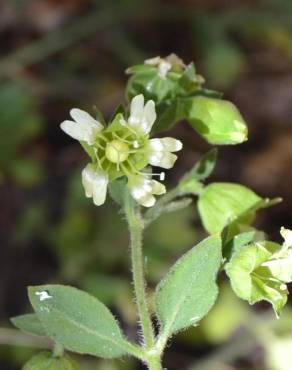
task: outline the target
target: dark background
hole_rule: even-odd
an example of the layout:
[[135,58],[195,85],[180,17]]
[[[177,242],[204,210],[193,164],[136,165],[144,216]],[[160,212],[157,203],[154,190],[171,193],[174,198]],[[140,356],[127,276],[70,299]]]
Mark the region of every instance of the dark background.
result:
[[[122,1],[66,0],[13,0],[0,3],[0,196],[1,200],[0,321],[2,327],[9,328],[9,317],[30,311],[25,286],[47,282],[68,283],[90,291],[111,307],[120,318],[128,336],[135,340],[135,314],[131,294],[126,227],[111,202],[97,209],[84,195],[80,183],[80,171],[86,162],[86,157],[79,145],[64,134],[59,128],[60,122],[68,118],[69,109],[76,107],[90,111],[95,104],[109,118],[115,107],[122,101],[127,77],[123,72],[127,67],[157,55],[164,56],[174,51],[188,63],[194,61],[198,72],[206,78],[208,88],[223,90],[225,98],[233,101],[239,107],[249,126],[249,141],[239,146],[220,147],[218,163],[210,180],[241,182],[264,197],[283,196],[283,203],[260,213],[256,225],[271,237],[279,241],[279,228],[284,225],[291,228],[292,212],[291,172],[292,152],[292,2],[288,0],[245,1],[233,0]],[[223,280],[223,302],[211,319],[196,331],[190,330],[178,338],[166,352],[165,365],[169,370],[183,368],[223,349],[232,347],[233,339],[241,338],[246,322],[269,307],[264,304],[250,312],[246,304],[237,301]],[[152,289],[176,258],[204,235],[194,207],[165,217],[150,229],[145,238],[145,253],[148,258],[147,274]],[[184,142],[184,150],[175,167],[167,176],[169,188],[210,147],[182,122],[170,132]],[[266,369],[270,366],[265,354],[256,346],[247,351],[243,340],[239,351],[220,359],[215,369]],[[34,351],[21,346],[6,346],[8,342],[15,342],[15,332],[8,333],[0,330],[0,370],[18,370]],[[95,370],[137,369],[136,363],[129,361],[105,362],[76,358],[82,361],[82,369]]]

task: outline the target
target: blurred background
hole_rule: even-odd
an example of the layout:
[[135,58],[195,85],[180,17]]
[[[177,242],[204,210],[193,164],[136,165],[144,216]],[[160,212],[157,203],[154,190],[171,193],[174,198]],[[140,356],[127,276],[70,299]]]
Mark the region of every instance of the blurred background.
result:
[[[9,317],[30,311],[25,286],[51,282],[71,284],[92,293],[111,308],[120,319],[125,332],[132,340],[136,340],[135,313],[130,282],[127,230],[115,206],[109,202],[99,209],[85,198],[80,179],[80,171],[88,160],[79,144],[68,137],[59,128],[60,122],[67,118],[72,106],[91,111],[95,104],[108,119],[114,109],[122,100],[127,79],[124,69],[156,55],[165,56],[174,51],[188,63],[194,61],[198,72],[206,78],[208,88],[223,90],[225,98],[236,102],[249,126],[249,141],[239,146],[220,147],[218,163],[210,181],[239,181],[265,197],[283,196],[284,202],[259,214],[257,227],[266,231],[269,236],[279,242],[279,228],[283,225],[292,228],[292,120],[292,0],[138,0],[103,1],[95,0],[5,0],[0,3],[0,190],[1,204],[0,313],[0,370],[17,370],[37,350],[25,347],[26,341],[14,332],[3,328],[11,328]],[[268,305],[262,304],[252,308],[237,299],[230,289],[227,281],[222,278],[219,302],[199,327],[180,334],[166,351],[164,365],[169,370],[185,369],[190,370],[289,370],[292,362],[292,309],[287,306],[282,319],[276,322]],[[147,257],[147,276],[150,282],[150,293],[173,261],[205,235],[194,205],[186,210],[164,216],[147,231],[145,238],[145,253]],[[172,134],[184,141],[185,148],[174,169],[167,174],[168,187],[174,185],[181,174],[192,166],[210,147],[183,122],[174,128]],[[84,370],[134,370],[143,367],[128,359],[107,362],[87,357],[76,357]],[[32,345],[37,346],[37,340],[32,340]]]

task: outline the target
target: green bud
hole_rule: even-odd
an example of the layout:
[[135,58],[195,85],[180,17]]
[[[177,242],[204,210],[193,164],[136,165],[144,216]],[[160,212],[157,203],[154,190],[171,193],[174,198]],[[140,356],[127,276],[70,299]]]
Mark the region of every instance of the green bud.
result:
[[238,144],[247,140],[247,127],[245,121],[236,106],[232,103],[228,101],[202,96],[198,96],[187,99],[185,106],[185,116],[195,130],[207,140],[211,144]]
[[22,370],[76,370],[80,370],[80,366],[67,355],[65,355],[62,357],[53,357],[52,352],[42,352],[32,357],[23,367]]

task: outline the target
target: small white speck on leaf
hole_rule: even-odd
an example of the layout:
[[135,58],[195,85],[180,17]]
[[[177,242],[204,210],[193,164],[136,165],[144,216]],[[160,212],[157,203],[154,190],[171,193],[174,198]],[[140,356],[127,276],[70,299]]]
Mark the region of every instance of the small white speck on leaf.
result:
[[49,291],[45,291],[45,290],[43,291],[38,291],[34,294],[37,296],[38,296],[40,301],[42,301],[53,298],[48,292]]

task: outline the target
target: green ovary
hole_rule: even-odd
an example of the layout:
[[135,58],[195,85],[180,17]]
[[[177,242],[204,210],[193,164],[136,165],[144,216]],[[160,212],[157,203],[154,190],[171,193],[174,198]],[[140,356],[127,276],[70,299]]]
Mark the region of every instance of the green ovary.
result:
[[129,146],[125,143],[118,140],[112,140],[111,142],[107,143],[105,153],[106,158],[111,162],[114,163],[119,163],[123,162],[128,159],[129,153]]

